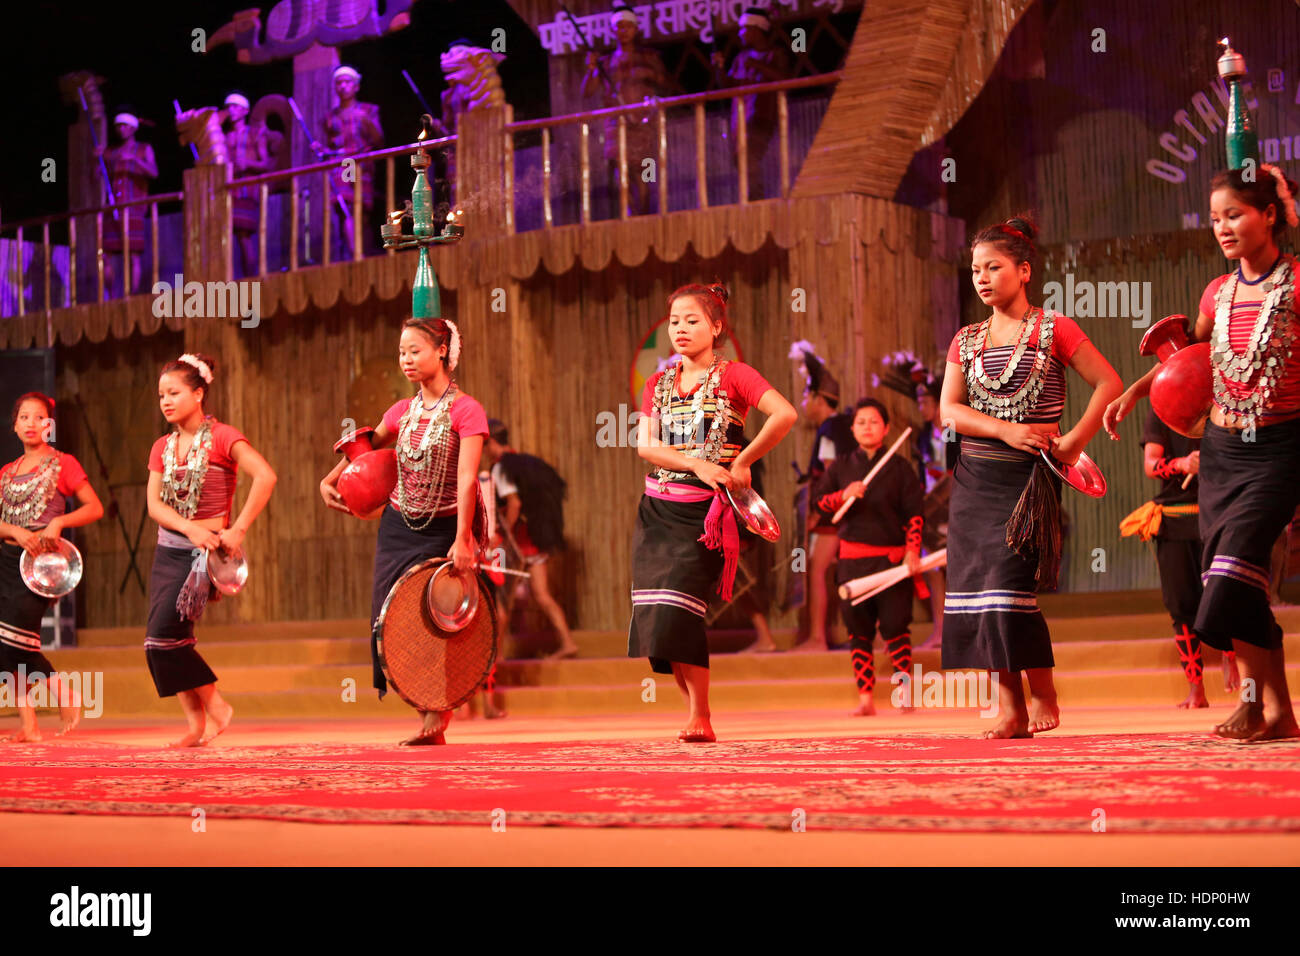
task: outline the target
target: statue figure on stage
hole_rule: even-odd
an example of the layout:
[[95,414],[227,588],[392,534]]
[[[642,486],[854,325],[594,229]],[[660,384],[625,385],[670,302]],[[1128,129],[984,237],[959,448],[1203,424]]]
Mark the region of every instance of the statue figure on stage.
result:
[[[587,58],[588,71],[583,79],[581,91],[585,97],[601,91],[605,108],[633,104],[664,95],[675,85],[657,52],[637,43],[638,27],[636,14],[622,2],[615,4],[611,14],[612,26],[617,37],[617,47],[603,57],[589,51]],[[640,174],[643,160],[656,156],[654,113],[628,115],[626,122],[626,139],[629,184],[635,184],[637,209],[642,215],[649,212],[650,185]],[[619,173],[618,116],[606,120],[604,139],[604,157],[610,165],[614,195],[618,194],[617,186]]]
[[[362,75],[352,67],[344,65],[334,71],[334,84],[339,103],[329,114],[325,123],[327,146],[313,141],[312,148],[320,157],[346,157],[379,149],[385,144],[378,105],[357,100]],[[335,231],[340,252],[344,249],[350,257],[352,249],[352,204],[355,178],[359,176],[361,184],[363,217],[367,214],[375,202],[373,165],[357,163],[355,169],[340,162],[340,167],[332,174],[332,204],[340,225]],[[366,247],[373,246],[372,229],[367,227],[362,230]]]
[[[715,84],[721,87],[735,87],[782,80],[791,77],[788,57],[784,49],[771,42],[772,25],[767,12],[757,7],[748,7],[739,19],[741,50],[733,57],[730,67],[723,76],[724,57],[721,52],[714,52],[711,59],[715,70]],[[764,198],[762,162],[778,124],[778,106],[776,93],[746,95],[743,99],[746,133],[748,200]],[[738,134],[734,112],[731,123],[732,159],[737,160],[734,144]]]
[[[260,174],[275,168],[270,152],[266,125],[248,123],[250,102],[242,93],[232,92],[225,99],[226,128],[224,134],[228,160],[231,164],[233,177],[238,178]],[[240,187],[233,195],[232,210],[233,228],[242,263],[239,276],[256,275],[257,261],[255,239],[259,222],[258,190],[253,187]]]
[[[149,182],[158,176],[157,165],[151,145],[135,140],[141,121],[129,108],[123,107],[114,117],[114,125],[121,143],[105,150],[101,145],[95,152],[102,156],[108,169],[112,191],[111,201],[117,204],[149,195]],[[129,243],[131,276],[124,280],[123,296],[135,293],[140,287],[142,254],[144,246],[146,208],[132,206],[128,234],[124,241],[120,219],[109,221],[106,216],[104,243],[106,287],[112,287],[124,247]]]

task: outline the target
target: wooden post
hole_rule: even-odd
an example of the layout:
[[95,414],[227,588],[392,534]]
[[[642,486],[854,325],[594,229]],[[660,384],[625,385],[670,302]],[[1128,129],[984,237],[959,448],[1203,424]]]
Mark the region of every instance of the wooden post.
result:
[[779,90],[778,95],[778,128],[780,176],[780,186],[782,198],[788,198],[790,186],[789,116],[788,111],[788,98],[785,90]]
[[[390,156],[385,159],[386,185],[386,204],[384,210],[385,215],[396,208],[395,193],[395,168],[394,157]],[[396,249],[390,248],[385,251],[391,256],[396,254]]]
[[289,268],[291,272],[297,271],[298,265],[300,218],[300,201],[298,177],[293,175],[290,179],[290,233]]
[[618,120],[618,133],[619,203],[619,219],[629,219],[629,177],[627,147],[627,115],[619,115]]
[[695,121],[697,194],[699,209],[708,209],[706,147],[705,141],[706,137],[705,107],[703,103],[696,103],[694,115]]
[[542,134],[543,201],[544,228],[550,228],[554,225],[551,195],[552,174],[550,148],[551,144],[551,133],[549,127],[543,127]]
[[151,288],[159,282],[159,236],[158,213],[158,202],[150,203],[151,229]]
[[269,193],[269,183],[263,182],[259,188],[258,256],[258,276],[265,276],[268,270],[267,261],[267,236]]
[[659,201],[658,213],[662,215],[667,213],[669,208],[668,195],[667,138],[666,110],[661,107],[657,110],[658,130],[658,154],[656,176],[658,181]]
[[360,261],[363,257],[363,229],[364,223],[362,199],[362,176],[359,163],[358,162],[353,185],[352,208],[352,233],[353,261]]
[[321,261],[325,265],[329,265],[331,261],[331,252],[333,216],[332,191],[329,170],[323,170],[322,175],[322,199],[321,206],[323,211],[321,228],[323,245]]
[[591,185],[590,152],[590,125],[584,121],[581,125],[580,150],[581,204],[581,212],[580,219],[582,224],[588,224],[591,219],[591,198],[590,191]]
[[458,122],[456,150],[457,190],[457,207],[465,211],[465,222],[468,234],[474,238],[491,238],[509,234],[510,225],[505,170],[507,159],[505,145],[506,135],[505,126],[509,116],[509,107],[491,107],[467,112],[461,115]]

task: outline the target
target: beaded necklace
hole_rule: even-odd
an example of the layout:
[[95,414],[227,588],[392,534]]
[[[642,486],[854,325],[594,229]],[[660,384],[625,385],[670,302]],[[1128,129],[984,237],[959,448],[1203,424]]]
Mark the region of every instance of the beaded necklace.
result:
[[1034,407],[1045,384],[1050,360],[1056,313],[1039,310],[1039,335],[1031,370],[1023,383],[1012,392],[1001,394],[1002,389],[1010,380],[1026,350],[1034,322],[1031,309],[1017,344],[1003,371],[995,380],[984,372],[983,356],[992,319],[963,331],[958,348],[967,385],[969,404],[973,409],[1003,420],[1019,422]]
[[176,454],[180,433],[179,427],[169,435],[165,444],[162,457],[164,466],[160,496],[163,503],[171,507],[184,518],[192,519],[197,511],[202,488],[209,467],[212,438],[212,416],[206,416],[195,435],[185,460],[185,475],[178,483],[176,476],[177,467]]
[[[399,424],[399,438],[396,449],[398,468],[397,490],[399,509],[407,526],[413,530],[422,530],[434,521],[444,488],[451,457],[443,446],[443,438],[451,428],[450,408],[457,392],[455,383],[450,382],[432,409],[424,432],[417,444],[412,438],[425,409],[421,391],[416,392]],[[437,448],[436,457],[430,449],[435,444]]]
[[[683,452],[690,457],[699,458],[716,463],[720,460],[726,433],[730,404],[725,391],[718,388],[727,364],[716,356],[691,399],[691,418],[687,427],[689,435],[694,436],[705,416],[704,405],[711,398],[714,402],[714,415],[704,442]],[[655,413],[663,423],[662,430],[675,436],[684,430],[675,423],[671,415],[672,401],[677,395],[677,381],[681,363],[674,363],[661,376],[655,390]],[[661,492],[665,490],[667,481],[694,476],[692,472],[676,472],[658,467],[655,471]]]
[[[26,528],[43,515],[55,495],[61,470],[61,460],[59,454],[55,452],[43,458],[33,471],[19,476],[17,467],[6,471],[0,478],[0,522]],[[20,485],[17,481],[18,477],[25,479]]]
[[[1231,310],[1239,278],[1235,273],[1225,281],[1216,298],[1215,322],[1211,338],[1211,361],[1214,399],[1223,411],[1226,422],[1231,426],[1253,427],[1283,377],[1297,333],[1294,321],[1289,318],[1294,302],[1294,273],[1291,260],[1282,260],[1282,271],[1276,282],[1265,282],[1264,287],[1267,293],[1261,303],[1245,349],[1239,353],[1231,347],[1229,333]],[[1253,379],[1252,391],[1244,398],[1232,398],[1227,382],[1250,387]],[[1277,263],[1265,278],[1271,278],[1277,268]]]

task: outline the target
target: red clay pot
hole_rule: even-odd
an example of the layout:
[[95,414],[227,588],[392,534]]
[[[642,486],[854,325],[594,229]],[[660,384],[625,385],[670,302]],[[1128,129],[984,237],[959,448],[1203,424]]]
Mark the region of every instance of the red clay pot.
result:
[[1188,438],[1201,438],[1211,409],[1213,392],[1209,343],[1188,344],[1187,317],[1183,315],[1170,315],[1153,325],[1144,336],[1138,349],[1141,355],[1155,355],[1162,365],[1151,385],[1150,396],[1152,408],[1160,419],[1174,431]]
[[397,469],[395,453],[392,448],[376,450],[371,447],[369,436],[375,430],[368,427],[358,429],[335,444],[334,451],[343,453],[350,461],[338,478],[337,487],[347,508],[358,517],[368,517],[387,502],[397,482]]

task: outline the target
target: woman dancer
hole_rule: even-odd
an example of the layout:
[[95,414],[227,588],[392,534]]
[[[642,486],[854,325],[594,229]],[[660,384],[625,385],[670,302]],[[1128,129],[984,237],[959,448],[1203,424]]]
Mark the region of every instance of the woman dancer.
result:
[[[21,728],[4,740],[38,742],[41,738],[34,710],[28,706],[26,677],[45,675],[49,701],[58,700],[62,725],[58,737],[76,728],[81,718],[79,702],[69,688],[63,687],[53,667],[41,650],[41,622],[47,608],[54,602],[31,591],[21,579],[20,562],[23,550],[36,554],[59,539],[63,529],[88,525],[103,516],[103,508],[77,458],[56,450],[47,444],[54,418],[54,400],[38,391],[19,396],[12,410],[13,428],[23,446],[24,455],[0,469],[0,601],[0,678],[13,681]],[[66,513],[66,496],[76,496],[80,507]]]
[[[188,731],[171,746],[190,747],[208,743],[228,728],[234,709],[216,689],[216,676],[196,649],[195,626],[213,592],[205,567],[208,552],[237,553],[251,524],[266,506],[277,480],[274,470],[238,430],[205,412],[214,376],[214,360],[203,354],[186,354],[162,368],[159,383],[159,406],[172,431],[156,440],[149,455],[148,513],[160,527],[150,578],[150,604],[144,650],[159,697],[177,696],[186,718]],[[241,466],[252,476],[252,486],[237,519],[230,524],[237,474]]]
[[[1054,662],[1048,628],[1037,602],[1036,591],[1055,586],[1060,560],[1060,483],[1041,460],[1040,453],[1048,450],[1061,462],[1074,463],[1100,426],[1105,406],[1123,390],[1118,375],[1072,319],[1029,305],[1026,289],[1031,279],[1037,229],[1025,215],[981,230],[972,242],[972,279],[981,301],[993,311],[987,320],[961,329],[950,345],[941,398],[941,415],[964,436],[950,503],[947,589],[943,622],[942,661],[943,669],[986,669],[997,674],[1000,722],[983,735],[987,738],[1024,738],[1059,726],[1059,714],[1051,672]],[[1059,422],[1066,399],[1065,367],[1070,366],[1094,389],[1083,418],[1069,431],[1060,435]],[[1020,672],[1027,672],[1031,697],[1027,705]]]
[[[1268,604],[1269,560],[1274,543],[1293,516],[1300,499],[1300,366],[1292,352],[1300,325],[1295,302],[1297,260],[1279,249],[1287,227],[1298,223],[1294,194],[1297,186],[1275,166],[1262,164],[1252,182],[1239,169],[1218,173],[1212,181],[1210,203],[1212,228],[1226,258],[1238,262],[1235,270],[1212,281],[1203,292],[1192,339],[1212,342],[1213,405],[1200,448],[1198,501],[1204,589],[1193,630],[1202,643],[1236,654],[1242,685],[1242,703],[1213,733],[1224,738],[1255,742],[1300,737],[1286,678],[1282,632]],[[1159,365],[1133,384],[1106,410],[1105,425],[1113,440],[1118,438],[1115,427],[1148,392]]]
[[[709,661],[704,619],[712,586],[722,576],[717,591],[729,601],[738,560],[739,536],[735,515],[722,489],[750,487],[750,466],[778,443],[798,419],[794,407],[747,364],[721,360],[714,351],[728,331],[726,286],[689,284],[678,289],[669,296],[668,334],[681,361],[652,376],[644,388],[637,453],[655,467],[646,479],[634,539],[632,604],[628,657],[648,657],[655,673],[673,674],[689,708],[688,722],[678,738],[686,742],[715,742],[708,701]],[[749,446],[741,450],[745,415],[755,407],[768,418]]]
[[[923,521],[923,489],[914,468],[901,457],[891,457],[866,487],[862,480],[882,459],[882,446],[889,427],[889,414],[881,402],[869,398],[860,400],[854,410],[853,433],[859,448],[834,460],[814,491],[814,503],[828,521],[849,497],[863,499],[848,510],[838,527],[837,580],[840,584],[906,563],[915,576],[919,571]],[[917,576],[894,584],[876,596],[854,606],[851,599],[841,599],[841,613],[851,640],[851,662],[859,693],[859,705],[852,716],[875,715],[873,696],[875,674],[872,648],[877,628],[888,650],[894,672],[912,676],[912,604]]]
[[[479,492],[478,473],[484,439],[489,433],[487,417],[479,402],[459,390],[452,377],[461,354],[461,339],[456,323],[438,318],[406,320],[399,341],[399,363],[408,380],[419,385],[414,397],[393,403],[369,437],[375,449],[397,443],[398,482],[381,516],[375,560],[371,611],[373,682],[381,698],[388,692],[373,627],[392,587],[409,568],[429,558],[449,556],[458,573],[474,569],[480,551],[486,548],[486,512]],[[422,727],[418,734],[401,742],[404,746],[443,744],[452,711],[421,711]],[[333,509],[347,512],[336,483],[348,461],[342,459],[319,485],[324,502]]]

